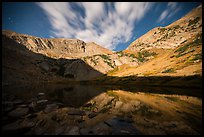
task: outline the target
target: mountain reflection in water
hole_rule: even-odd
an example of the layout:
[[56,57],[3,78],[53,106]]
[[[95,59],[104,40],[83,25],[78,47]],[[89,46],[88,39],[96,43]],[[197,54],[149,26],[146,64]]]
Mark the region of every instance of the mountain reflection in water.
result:
[[[78,85],[44,84],[46,85],[42,85],[19,87],[14,87],[4,86],[2,94],[3,126],[3,133],[6,135],[12,133],[9,131],[15,131],[19,134],[201,134],[202,106],[201,89],[195,89],[148,87],[137,87],[131,88],[120,86]],[[52,127],[53,122],[64,124],[64,126],[60,125]],[[16,128],[9,128],[16,124],[17,121],[18,125]],[[26,130],[22,131],[18,129],[23,129],[27,126]],[[43,131],[38,131],[40,126]],[[43,123],[39,124],[39,121],[43,121]],[[66,126],[73,127],[68,129]],[[54,117],[50,115],[55,115],[55,119]],[[75,121],[71,122],[70,119]]]

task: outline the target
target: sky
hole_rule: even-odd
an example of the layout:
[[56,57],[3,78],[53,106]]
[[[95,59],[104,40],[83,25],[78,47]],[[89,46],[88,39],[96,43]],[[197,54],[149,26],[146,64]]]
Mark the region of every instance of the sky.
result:
[[118,51],[126,49],[132,42],[150,30],[158,26],[164,27],[179,19],[201,4],[197,2],[2,2],[2,30],[11,30],[20,33],[45,38],[76,38],[88,42],[94,42],[104,47],[114,51]]

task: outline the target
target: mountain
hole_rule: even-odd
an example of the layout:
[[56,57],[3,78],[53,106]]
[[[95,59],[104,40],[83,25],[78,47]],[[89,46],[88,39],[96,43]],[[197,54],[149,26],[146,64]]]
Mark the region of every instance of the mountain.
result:
[[100,72],[105,74],[105,73],[116,68],[116,66],[124,64],[129,64],[134,66],[138,64],[137,61],[132,59],[128,57],[120,57],[120,54],[116,54],[113,52],[99,45],[94,42],[90,42],[86,43],[84,41],[77,39],[54,38],[48,38],[50,39],[36,37],[5,30],[2,31],[3,36],[5,36],[21,45],[25,47],[32,52],[41,54],[46,56],[50,58],[57,59],[63,58],[64,59],[78,59],[82,60],[95,69]]
[[[180,19],[165,27],[157,27],[151,30],[130,44],[130,46],[125,50],[123,52],[136,54],[137,58],[142,64],[136,67],[122,67],[113,73],[109,74],[111,76],[128,76],[132,75],[141,76],[180,76],[197,75],[202,75],[202,5],[190,11],[187,15],[186,15]],[[147,60],[146,61],[145,57],[149,56],[149,52],[155,53],[155,57]]]
[[146,50],[153,50],[154,48],[159,49],[174,49],[179,46],[179,45],[192,37],[202,33],[202,6],[200,6],[195,9],[194,9],[189,13],[180,19],[173,23],[165,27],[157,27],[151,30],[133,42],[128,47],[125,51],[140,51],[145,49]]
[[187,76],[198,75],[202,76],[202,5],[187,14],[187,15],[165,27],[157,27],[151,30],[130,44],[128,48],[122,51],[114,52],[107,49],[93,42],[89,42],[87,43],[78,39],[56,38],[41,38],[23,34],[20,34],[12,31],[2,30],[2,59],[3,65],[2,78],[4,83],[12,83],[34,81],[38,80],[45,81],[80,81],[107,78],[117,81],[117,77],[135,76],[138,77],[161,76]]
[[84,42],[84,41],[77,39],[54,38],[48,38],[50,39],[36,37],[27,35],[5,30],[3,30],[2,33],[8,37],[25,46],[30,50],[36,53],[40,53],[49,57],[57,59],[60,58],[69,58],[67,59],[74,58],[80,58],[86,56],[92,56],[98,54],[110,54],[113,52],[100,46],[93,42],[87,43]]
[[103,75],[103,74],[97,71],[84,62],[83,60],[79,59],[65,59],[61,58],[57,59],[52,58],[39,53],[36,53],[27,48],[26,46],[21,43],[16,42],[18,41],[12,39],[3,33],[2,38],[3,43],[2,44],[2,84],[5,85],[13,85],[21,83],[29,83],[53,81],[61,81],[65,80],[67,81],[72,80],[70,81],[77,80],[87,80]]

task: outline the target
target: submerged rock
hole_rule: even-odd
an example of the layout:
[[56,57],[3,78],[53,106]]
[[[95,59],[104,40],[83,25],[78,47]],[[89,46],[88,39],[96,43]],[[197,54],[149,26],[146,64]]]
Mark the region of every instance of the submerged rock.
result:
[[31,129],[35,124],[34,122],[29,122],[21,124],[17,121],[16,122],[8,124],[8,125],[3,126],[2,131],[4,136],[5,135],[14,135],[21,134],[21,135],[25,133]]
[[65,132],[66,127],[64,126],[60,126],[56,128],[55,131],[55,135],[59,135],[63,134],[64,130]]
[[139,134],[139,131],[132,125],[130,121],[123,118],[117,117],[115,117],[106,121],[104,121],[105,124],[112,128],[112,134],[115,135],[135,135]]
[[42,92],[41,92],[37,94],[39,95],[37,96],[44,96],[46,94]]
[[80,134],[83,135],[111,135],[112,131],[112,128],[108,126],[102,122],[103,123],[98,123],[98,124],[92,127],[86,128],[84,128],[80,129]]
[[46,100],[41,100],[37,101],[37,104],[45,104],[49,101],[45,99]]
[[68,112],[68,115],[81,115],[81,116],[85,115],[85,111],[79,110],[81,109],[70,108]]
[[29,106],[30,110],[35,112],[40,111],[46,108],[46,107],[48,100],[37,100],[39,101],[34,101],[29,104]]
[[26,104],[21,104],[23,105],[18,105],[18,107],[25,108],[29,106]]
[[50,70],[50,66],[47,62],[43,62],[41,63],[40,64],[40,68],[44,70],[45,71],[49,71]]
[[12,102],[12,103],[16,105],[18,104],[22,104],[24,102],[22,101],[23,100],[17,99]]
[[17,108],[9,113],[8,116],[15,117],[21,117],[27,114],[28,114],[29,110],[28,108],[19,108],[21,107]]
[[48,104],[45,109],[44,112],[47,113],[57,110],[59,107],[57,104]]
[[98,113],[93,112],[87,115],[89,116],[87,117],[92,118],[98,115]]
[[69,131],[67,135],[79,135],[79,127],[75,126],[73,127],[69,130]]
[[26,118],[31,119],[35,118],[36,116],[37,118],[37,114],[36,114],[30,113],[32,114],[28,114],[26,117]]

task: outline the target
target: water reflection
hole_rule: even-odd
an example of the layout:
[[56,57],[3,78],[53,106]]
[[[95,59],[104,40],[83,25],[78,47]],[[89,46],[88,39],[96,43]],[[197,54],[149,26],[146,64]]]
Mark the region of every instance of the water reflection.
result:
[[3,91],[2,95],[2,100],[11,100],[15,98],[19,98],[25,100],[25,101],[32,98],[37,96],[38,93],[45,93],[48,100],[53,102],[54,101],[60,102],[65,104],[68,106],[79,107],[96,96],[100,94],[109,90],[122,90],[134,93],[139,92],[158,94],[180,95],[184,95],[197,97],[201,98],[202,96],[202,90],[200,89],[181,88],[165,87],[133,87],[117,86],[113,86],[85,85],[74,85],[54,84],[45,84],[43,85],[28,86],[10,87],[2,87]]
[[[35,125],[39,122],[43,120],[42,117],[49,117],[54,114],[55,118],[51,117],[51,121],[47,120],[42,126],[41,128],[48,132],[47,134],[56,134],[56,130],[47,130],[54,127],[50,127],[50,122],[56,121],[59,122],[59,119],[67,123],[74,124],[73,126],[77,127],[76,134],[95,134],[99,133],[98,128],[101,134],[201,134],[202,104],[201,89],[164,88],[156,87],[139,87],[109,86],[87,85],[62,85],[46,84],[48,85],[43,85],[16,87],[2,87],[3,89],[2,96],[3,104],[3,125],[11,127],[10,122],[15,125],[15,121],[19,119],[25,118],[22,125],[25,128],[25,123],[30,126],[32,124],[28,124],[31,116],[32,118],[31,122],[36,121],[29,129],[28,131],[21,133],[34,134],[38,134],[38,130],[39,125]],[[58,126],[62,132],[58,134],[70,133],[72,129],[66,130],[62,127]],[[119,125],[125,125],[132,128],[119,127]],[[7,134],[11,129],[6,127],[5,130]],[[69,117],[73,120],[72,122],[68,121]],[[41,132],[39,134],[45,134]],[[122,121],[126,123],[121,123]]]

